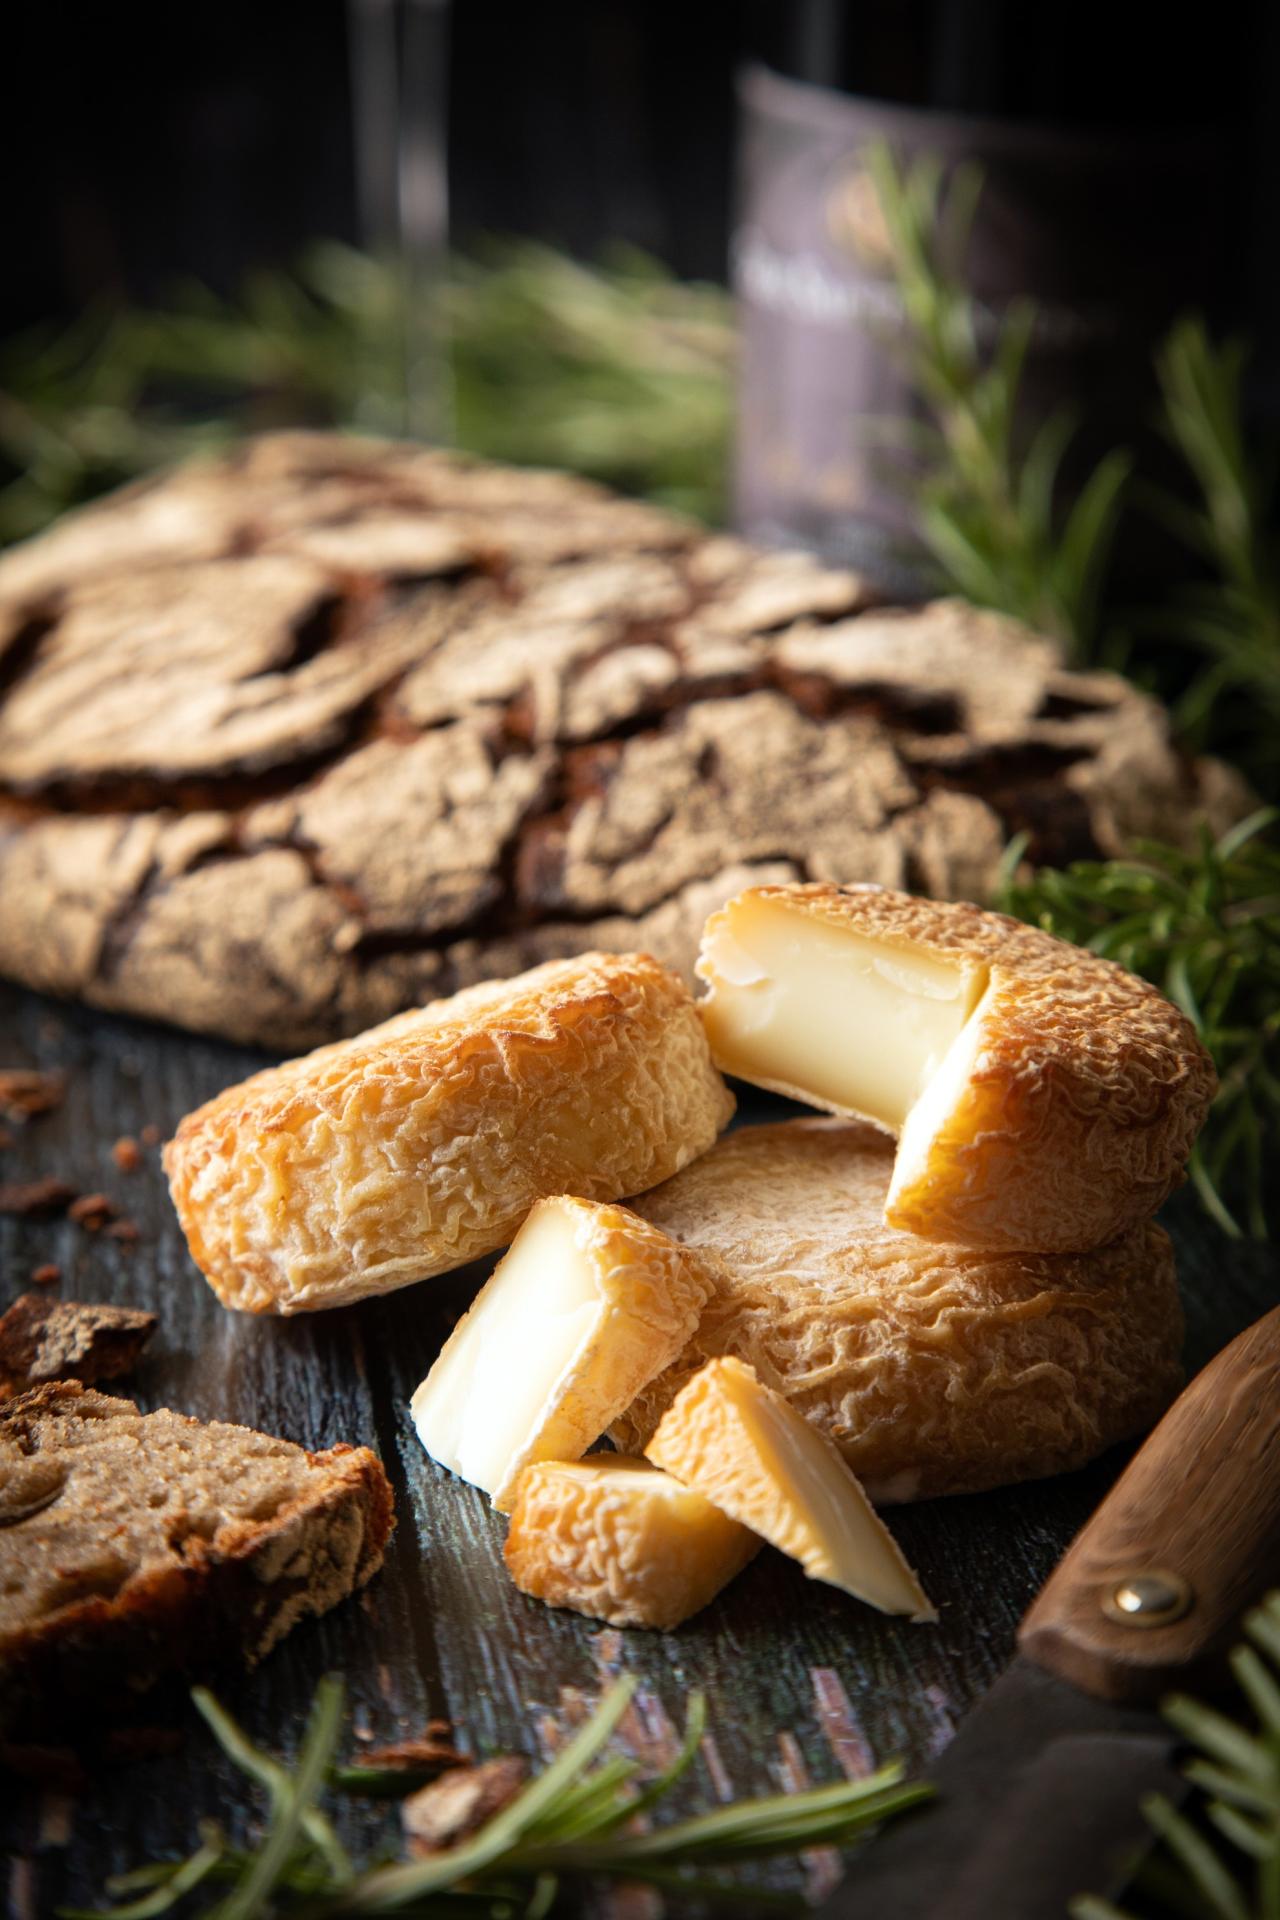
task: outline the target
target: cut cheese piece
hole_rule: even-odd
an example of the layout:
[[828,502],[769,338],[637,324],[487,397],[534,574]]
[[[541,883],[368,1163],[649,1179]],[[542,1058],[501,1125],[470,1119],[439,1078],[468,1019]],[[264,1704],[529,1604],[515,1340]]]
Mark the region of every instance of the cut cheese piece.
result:
[[784,899],[746,893],[710,922],[704,940],[698,971],[712,990],[701,1006],[713,1054],[727,1071],[778,1091],[794,1092],[840,1113],[854,1113],[897,1131],[963,1030],[986,985],[986,967],[955,965],[909,949],[899,949],[796,912]]
[[809,1577],[837,1586],[882,1611],[926,1621],[937,1617],[921,1586],[853,1474],[832,1445],[779,1395],[761,1383],[751,1367],[730,1357],[709,1361],[676,1396],[645,1450],[649,1459],[800,1563]]
[[651,1379],[673,1360],[691,1335],[712,1285],[700,1259],[654,1227],[623,1208],[562,1196],[540,1201],[413,1397],[410,1409],[420,1438],[431,1457],[491,1494],[495,1507],[507,1511],[519,1472],[533,1460],[578,1458]]
[[529,1595],[621,1627],[673,1628],[707,1605],[759,1550],[761,1539],[695,1491],[645,1461],[604,1452],[576,1462],[542,1462],[524,1469],[517,1484],[504,1557],[516,1585]]
[[885,1209],[886,1222],[927,1239],[1004,1252],[1085,1252],[1104,1245],[1152,1216],[1178,1182],[1216,1086],[1213,1066],[1185,1016],[1146,982],[1113,963],[1026,925],[963,903],[924,900],[874,887],[818,885],[755,888],[737,896],[707,923],[697,970],[710,989],[700,1005],[714,1059],[723,1070],[845,1117],[867,1119],[900,1136],[899,1154]]

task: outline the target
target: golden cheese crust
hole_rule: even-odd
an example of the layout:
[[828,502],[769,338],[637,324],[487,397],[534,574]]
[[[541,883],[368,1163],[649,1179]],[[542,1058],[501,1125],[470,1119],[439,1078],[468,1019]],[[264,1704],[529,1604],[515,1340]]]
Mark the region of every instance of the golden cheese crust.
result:
[[931,1242],[885,1225],[881,1214],[894,1158],[892,1143],[869,1127],[842,1121],[809,1119],[739,1129],[689,1169],[633,1205],[714,1264],[719,1286],[681,1360],[643,1391],[610,1436],[628,1452],[642,1451],[677,1392],[710,1357],[737,1356],[834,1441],[873,1499],[883,1504],[982,1489],[1077,1468],[1111,1445],[1153,1425],[1178,1390],[1183,1327],[1169,1237],[1149,1222],[1089,1255],[997,1255]]
[[480,985],[252,1077],[185,1118],[164,1153],[173,1199],[193,1257],[226,1306],[284,1314],[337,1305],[436,1275],[506,1245],[536,1200],[568,1191],[600,1201],[625,1197],[670,1176],[711,1145],[733,1111],[733,1099],[713,1066],[692,998],[683,983],[648,955],[587,955],[546,964],[511,980]]
[[[1212,1062],[1186,1016],[1147,982],[1116,964],[1004,915],[963,903],[938,902],[878,888],[813,885],[754,889],[751,897],[780,904],[866,938],[988,971],[989,992],[974,1018],[980,1023],[978,1057],[919,1174],[898,1188],[887,1217],[891,1224],[927,1238],[1002,1251],[1080,1251],[1100,1246],[1152,1216],[1184,1178],[1185,1164],[1218,1085]],[[826,1105],[796,1086],[770,1085],[811,1105]]]
[[761,1539],[697,1494],[674,1483],[645,1462],[602,1453],[575,1463],[549,1461],[527,1466],[519,1480],[503,1557],[520,1590],[553,1606],[564,1607],[620,1627],[674,1628],[705,1606],[760,1551]]

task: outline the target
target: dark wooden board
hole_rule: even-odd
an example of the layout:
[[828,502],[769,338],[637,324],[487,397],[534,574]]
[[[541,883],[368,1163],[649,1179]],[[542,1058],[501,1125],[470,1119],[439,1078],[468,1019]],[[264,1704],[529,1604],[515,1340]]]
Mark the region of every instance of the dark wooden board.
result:
[[[113,1141],[153,1123],[166,1136],[188,1109],[261,1063],[248,1052],[0,988],[0,1066],[58,1066],[69,1074],[65,1105],[19,1129],[0,1155],[0,1179],[57,1173],[85,1191],[106,1190],[140,1226],[141,1240],[130,1249],[61,1220],[0,1218],[0,1306],[8,1305],[44,1261],[61,1265],[63,1297],[137,1304],[157,1311],[161,1327],[133,1388],[141,1402],[255,1425],[317,1448],[343,1440],[377,1447],[394,1481],[400,1520],[387,1566],[362,1599],[300,1629],[254,1674],[221,1682],[220,1695],[262,1743],[290,1746],[317,1675],[332,1668],[346,1673],[355,1727],[382,1739],[417,1730],[429,1715],[449,1716],[470,1749],[547,1752],[616,1671],[635,1672],[642,1685],[626,1733],[635,1749],[656,1760],[671,1747],[691,1688],[706,1690],[713,1732],[690,1796],[743,1795],[858,1771],[894,1753],[923,1764],[1008,1660],[1019,1615],[1122,1464],[1114,1455],[1082,1473],[1008,1491],[896,1510],[891,1524],[943,1615],[936,1630],[889,1621],[814,1583],[766,1551],[709,1611],[674,1635],[620,1634],[525,1599],[509,1585],[500,1561],[501,1523],[481,1497],[426,1459],[407,1421],[407,1400],[484,1268],[339,1312],[274,1322],[224,1313],[188,1259],[152,1149],[139,1172],[122,1174],[110,1154]],[[112,1770],[75,1799],[9,1788],[0,1803],[7,1911],[16,1920],[99,1899],[106,1874],[193,1842],[197,1818],[254,1804],[189,1712],[177,1753]],[[1272,1250],[1226,1243],[1184,1195],[1170,1210],[1189,1316],[1189,1364],[1196,1366],[1280,1296]],[[831,1884],[836,1863],[820,1856],[804,1868],[812,1892]],[[373,1816],[352,1812],[352,1837],[373,1831]]]

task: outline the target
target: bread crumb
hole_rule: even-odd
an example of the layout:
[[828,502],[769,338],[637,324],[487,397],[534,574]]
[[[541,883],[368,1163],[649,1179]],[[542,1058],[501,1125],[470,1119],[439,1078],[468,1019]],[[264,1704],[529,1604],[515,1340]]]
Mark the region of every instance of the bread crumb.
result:
[[153,1147],[159,1144],[161,1139],[161,1130],[155,1123],[147,1123],[140,1131],[140,1140],[145,1146]]
[[62,1268],[54,1263],[46,1263],[35,1268],[30,1275],[31,1283],[44,1286],[55,1284],[62,1279]]
[[131,1218],[122,1217],[106,1227],[105,1236],[125,1245],[135,1245],[141,1236],[139,1227]]
[[48,1381],[73,1377],[85,1383],[117,1378],[131,1371],[156,1327],[156,1316],[150,1312],[111,1305],[54,1300],[30,1292],[21,1296],[0,1319],[0,1392],[13,1394]]
[[32,1181],[0,1183],[0,1214],[27,1215],[62,1211],[76,1200],[76,1189],[68,1183],[56,1177],[46,1176]]
[[401,1818],[411,1856],[428,1857],[454,1847],[481,1828],[514,1798],[523,1786],[528,1764],[520,1756],[503,1756],[474,1767],[456,1768],[401,1802]]
[[68,1217],[76,1224],[90,1232],[97,1232],[116,1216],[118,1210],[109,1197],[102,1193],[97,1192],[76,1198],[68,1208]]
[[138,1141],[131,1136],[125,1135],[117,1139],[111,1150],[116,1165],[122,1172],[129,1173],[136,1172],[142,1163],[142,1153]]
[[65,1078],[61,1073],[14,1068],[0,1069],[0,1109],[9,1119],[24,1120],[52,1109],[60,1104],[65,1094]]
[[[439,1723],[431,1723],[425,1735],[371,1749],[359,1756],[353,1765],[377,1771],[403,1771],[407,1773],[449,1770],[473,1765],[470,1757],[430,1730]],[[373,1738],[371,1731],[366,1737]]]

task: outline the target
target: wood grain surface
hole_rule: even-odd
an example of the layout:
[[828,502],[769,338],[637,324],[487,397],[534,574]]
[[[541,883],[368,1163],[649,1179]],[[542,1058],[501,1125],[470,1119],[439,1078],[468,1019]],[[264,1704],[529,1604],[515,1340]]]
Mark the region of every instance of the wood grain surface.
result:
[[[28,1286],[33,1269],[56,1262],[61,1296],[152,1308],[161,1322],[133,1386],[141,1403],[249,1423],[317,1448],[342,1440],[377,1447],[394,1481],[400,1518],[387,1565],[363,1598],[297,1630],[254,1674],[221,1680],[219,1694],[263,1744],[291,1747],[317,1675],[332,1668],[347,1674],[355,1735],[391,1741],[446,1715],[469,1750],[549,1753],[617,1671],[634,1672],[641,1685],[622,1735],[653,1766],[671,1753],[690,1689],[706,1690],[711,1730],[686,1805],[857,1775],[892,1754],[922,1765],[1009,1659],[1021,1613],[1124,1462],[1113,1455],[1080,1474],[1001,1492],[895,1510],[891,1525],[942,1613],[936,1629],[878,1617],[766,1550],[705,1614],[674,1634],[620,1633],[526,1599],[511,1587],[499,1559],[502,1524],[482,1496],[427,1460],[407,1420],[407,1401],[484,1267],[349,1309],[280,1322],[225,1313],[188,1260],[152,1146],[132,1174],[117,1167],[112,1143],[154,1125],[165,1137],[192,1106],[262,1063],[262,1056],[0,988],[0,1066],[57,1067],[68,1074],[66,1099],[57,1111],[5,1129],[0,1181],[58,1174],[84,1192],[106,1191],[141,1230],[132,1247],[59,1218],[0,1217],[0,1309]],[[110,1769],[75,1798],[7,1787],[0,1801],[6,1911],[15,1920],[53,1913],[60,1902],[96,1903],[108,1873],[194,1843],[196,1819],[213,1812],[243,1833],[260,1809],[187,1708],[175,1753]],[[1170,1210],[1190,1319],[1189,1363],[1196,1367],[1280,1297],[1272,1250],[1226,1243],[1184,1195]],[[800,1862],[801,1883],[815,1896],[833,1886],[840,1863],[825,1851]],[[346,1818],[353,1842],[379,1831],[385,1815],[355,1806]],[[777,1117],[786,1103],[751,1098],[745,1118]]]

